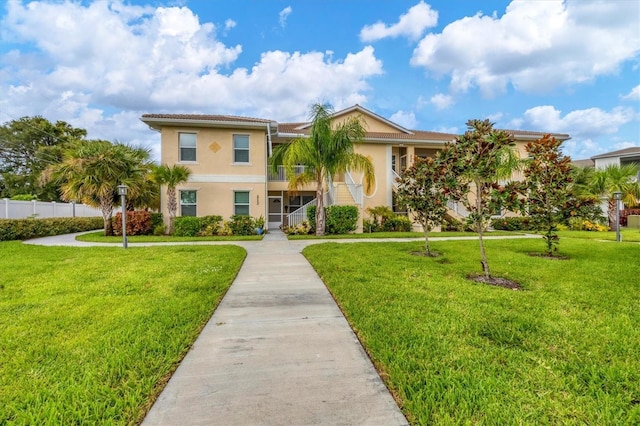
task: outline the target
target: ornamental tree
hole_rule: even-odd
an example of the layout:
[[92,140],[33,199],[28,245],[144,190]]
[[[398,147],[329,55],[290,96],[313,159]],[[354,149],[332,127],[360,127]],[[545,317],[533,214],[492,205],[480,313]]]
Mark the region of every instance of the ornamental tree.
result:
[[447,203],[452,193],[459,191],[457,182],[448,164],[440,159],[439,155],[435,158],[416,158],[412,166],[405,170],[398,180],[398,187],[397,191],[398,203],[407,206],[414,215],[423,228],[425,239],[425,248],[427,255],[432,256],[429,244],[429,232],[435,227],[441,224],[447,212]]
[[524,170],[525,181],[524,186],[527,196],[525,205],[529,216],[536,228],[544,231],[543,237],[546,243],[546,254],[550,256],[556,254],[559,241],[557,233],[557,225],[562,221],[563,211],[570,203],[572,176],[571,159],[567,156],[563,155],[560,150],[561,142],[548,134],[535,141],[528,142],[525,147],[529,157]]
[[447,143],[441,154],[441,159],[448,163],[457,177],[457,185],[460,185],[460,191],[452,192],[453,200],[462,203],[469,212],[467,220],[470,226],[478,233],[482,268],[486,279],[491,280],[489,265],[484,246],[483,235],[490,222],[493,215],[501,209],[512,210],[519,201],[517,185],[513,183],[503,186],[498,182],[510,179],[511,175],[519,166],[519,160],[514,149],[515,143],[512,135],[505,131],[493,129],[493,124],[488,120],[477,120],[470,120],[466,123],[468,130],[461,136],[457,137],[453,143]]

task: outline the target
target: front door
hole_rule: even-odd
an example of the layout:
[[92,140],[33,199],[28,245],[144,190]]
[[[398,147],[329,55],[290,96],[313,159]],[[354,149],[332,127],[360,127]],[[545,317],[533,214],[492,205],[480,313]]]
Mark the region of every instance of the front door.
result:
[[268,196],[268,229],[275,229],[283,224],[283,207],[282,196]]

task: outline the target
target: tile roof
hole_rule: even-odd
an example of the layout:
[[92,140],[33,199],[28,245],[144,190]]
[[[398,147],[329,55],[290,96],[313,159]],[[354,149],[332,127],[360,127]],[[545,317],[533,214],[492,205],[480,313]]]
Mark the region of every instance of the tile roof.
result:
[[630,155],[639,154],[640,154],[640,147],[630,147],[628,148],[627,148],[611,152],[601,154],[591,157],[591,159],[595,159],[611,157],[622,157]]
[[237,122],[271,123],[273,123],[273,120],[239,116],[227,115],[215,115],[193,114],[143,114],[141,119],[157,119],[180,120],[214,121]]

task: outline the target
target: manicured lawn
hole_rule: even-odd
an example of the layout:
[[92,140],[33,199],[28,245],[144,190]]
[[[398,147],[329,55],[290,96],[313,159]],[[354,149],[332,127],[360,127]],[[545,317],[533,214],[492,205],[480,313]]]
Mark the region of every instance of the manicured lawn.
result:
[[115,249],[109,247],[85,248],[28,246],[19,242],[0,242],[0,424],[134,424],[141,419],[212,313],[236,275],[246,254],[242,248],[233,246],[192,246]]
[[[288,239],[292,240],[315,239],[359,239],[394,238],[420,238],[424,239],[424,232],[376,232],[374,233],[350,234],[326,235],[322,237],[318,237],[314,235],[289,235]],[[455,232],[432,232],[429,234],[429,238],[441,237],[458,237],[462,236],[469,237],[469,236],[474,237],[478,235],[476,232]],[[499,236],[519,234],[524,234],[522,232],[496,231],[486,232],[485,235],[492,236]]]
[[[616,241],[616,232],[614,231],[603,232],[581,231],[559,231],[558,233],[561,243],[563,238],[571,238],[590,239],[599,240]],[[640,242],[640,229],[626,228],[621,228],[621,232],[622,242]]]
[[444,255],[437,258],[425,258],[408,254],[422,249],[421,242],[349,244],[330,243],[308,246],[304,251],[333,294],[412,424],[640,424],[640,245],[562,238],[560,245],[561,254],[569,256],[570,260],[550,260],[526,254],[544,250],[541,240],[493,240],[485,242],[493,275],[511,278],[525,286],[522,292],[475,283],[465,279],[468,273],[480,271],[478,246],[476,241],[445,241],[433,243],[433,248]]
[[[128,242],[132,243],[175,242],[186,242],[209,241],[239,241],[260,240],[264,237],[260,235],[242,236],[217,236],[195,237],[187,237],[144,235],[137,236],[128,236]],[[122,243],[122,236],[113,236],[105,237],[103,231],[99,231],[77,236],[75,240],[90,242],[113,243]]]

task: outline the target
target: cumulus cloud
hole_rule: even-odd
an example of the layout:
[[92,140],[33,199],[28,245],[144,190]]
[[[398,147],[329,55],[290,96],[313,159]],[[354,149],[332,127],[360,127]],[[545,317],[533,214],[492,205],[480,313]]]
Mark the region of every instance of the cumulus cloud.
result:
[[640,24],[640,2],[632,1],[590,2],[575,0],[538,2],[516,1],[511,2],[502,16],[487,16],[480,13],[454,21],[446,26],[441,33],[429,33],[421,40],[413,52],[412,65],[423,67],[437,76],[450,76],[450,86],[453,91],[464,92],[472,88],[478,88],[487,98],[505,92],[509,84],[518,90],[530,93],[549,91],[555,87],[589,81],[599,76],[616,72],[623,63],[636,57],[640,51],[640,34],[637,29]]
[[279,22],[281,27],[283,28],[286,26],[286,22],[288,17],[292,12],[292,10],[291,6],[287,6],[287,7],[280,11],[279,14]]
[[227,31],[237,26],[237,22],[232,19],[227,19],[225,22],[225,30],[227,30]]
[[424,3],[424,1],[420,1],[419,3],[409,9],[405,14],[401,15],[397,23],[392,25],[388,25],[380,21],[372,25],[368,25],[362,28],[360,34],[360,39],[365,42],[371,42],[390,37],[395,38],[400,36],[409,38],[411,40],[416,40],[420,38],[426,29],[437,25],[438,17],[438,12],[432,9],[430,5]]
[[454,104],[454,100],[452,96],[439,93],[430,98],[430,102],[439,110],[443,110],[448,108]]
[[573,136],[578,137],[586,137],[595,138],[607,134],[612,134],[618,131],[621,126],[630,122],[635,119],[635,114],[631,108],[616,107],[609,111],[605,111],[599,108],[592,108],[572,111],[563,116],[561,111],[552,106],[539,106],[526,110],[523,117],[522,125],[531,130],[569,133]]
[[620,97],[624,100],[635,101],[640,101],[640,85],[637,85],[627,94]]
[[[55,3],[31,3],[9,2],[0,25],[2,39],[13,44],[34,47],[23,51],[16,49],[2,55],[0,73],[0,108],[2,121],[38,113],[52,120],[64,120],[91,131],[90,137],[131,141],[146,138],[157,142],[157,138],[138,119],[143,112],[223,113],[264,117],[282,121],[306,118],[309,103],[325,98],[339,108],[366,102],[369,78],[382,73],[382,64],[370,45],[339,58],[327,53],[266,51],[250,69],[233,65],[242,52],[242,45],[226,45],[218,39],[218,32],[234,27],[236,21],[228,20],[219,29],[213,23],[203,22],[187,7],[141,7],[106,1],[87,4],[73,2]],[[277,109],[272,99],[279,99]]]
[[415,129],[418,123],[414,112],[410,111],[399,110],[390,117],[390,120],[408,129]]

